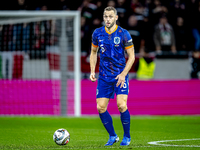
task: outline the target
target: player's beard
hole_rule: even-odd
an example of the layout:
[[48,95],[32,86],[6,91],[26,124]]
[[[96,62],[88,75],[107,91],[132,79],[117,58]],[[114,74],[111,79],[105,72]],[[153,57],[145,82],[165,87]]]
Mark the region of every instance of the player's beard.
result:
[[110,25],[109,27],[107,26],[105,26],[109,29],[110,29],[114,26],[115,22],[114,20]]

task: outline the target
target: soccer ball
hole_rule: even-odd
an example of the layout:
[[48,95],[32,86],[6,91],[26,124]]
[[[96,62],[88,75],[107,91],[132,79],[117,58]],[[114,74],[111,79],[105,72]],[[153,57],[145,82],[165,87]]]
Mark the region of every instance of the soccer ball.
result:
[[56,144],[61,145],[65,145],[69,142],[70,138],[70,136],[69,132],[65,129],[61,128],[62,129],[59,129],[54,132],[53,139]]

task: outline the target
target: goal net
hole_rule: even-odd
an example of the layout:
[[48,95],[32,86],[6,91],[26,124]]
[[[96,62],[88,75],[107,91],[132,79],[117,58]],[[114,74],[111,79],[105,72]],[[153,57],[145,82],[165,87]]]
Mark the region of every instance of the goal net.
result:
[[77,11],[30,11],[0,11],[0,90],[0,115],[65,115],[80,116],[81,112],[80,101],[81,97],[80,82],[81,75],[80,62],[80,13]]

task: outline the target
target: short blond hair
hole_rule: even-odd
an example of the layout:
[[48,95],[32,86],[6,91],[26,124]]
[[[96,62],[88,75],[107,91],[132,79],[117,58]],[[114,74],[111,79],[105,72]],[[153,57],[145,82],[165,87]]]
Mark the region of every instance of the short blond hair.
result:
[[107,11],[114,11],[114,12],[117,16],[117,11],[114,7],[108,6],[110,7],[106,7],[104,10],[104,12]]

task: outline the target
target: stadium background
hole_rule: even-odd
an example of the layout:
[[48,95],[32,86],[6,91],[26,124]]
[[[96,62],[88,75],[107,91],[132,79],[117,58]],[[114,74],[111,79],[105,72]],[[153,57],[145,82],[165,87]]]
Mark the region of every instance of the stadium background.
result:
[[[134,36],[133,39],[136,49],[136,61],[130,72],[130,92],[128,105],[131,115],[200,115],[200,82],[198,78],[200,54],[200,50],[193,34],[193,29],[197,29],[200,33],[198,22],[198,18],[200,18],[200,4],[199,0],[172,0],[168,1],[156,0],[128,0],[104,1],[86,0],[66,1],[68,0],[41,1],[9,0],[2,4],[0,9],[4,11],[7,10],[27,11],[31,10],[38,11],[57,11],[55,10],[69,11],[78,10],[81,14],[81,30],[80,28],[81,37],[81,115],[99,115],[96,109],[95,92],[97,83],[93,83],[88,80],[89,72],[90,71],[88,58],[90,50],[91,38],[91,34],[96,27],[102,26],[102,13],[104,7],[113,2],[119,13],[119,20],[117,23],[121,26],[131,31],[139,32],[141,36]],[[52,46],[57,41],[56,36],[51,40],[51,36],[45,36],[41,39],[40,31],[44,28],[44,33],[49,32],[42,21],[31,25],[29,31],[37,38],[30,38],[28,44],[23,44],[22,36],[18,39],[19,43],[15,45],[9,46],[9,38],[15,36],[12,34],[5,34],[11,31],[16,31],[20,34],[21,28],[20,24],[13,26],[8,24],[0,27],[1,32],[0,83],[0,115],[54,115],[56,116],[61,114],[60,90],[61,84],[58,75],[60,68],[59,63],[60,53],[56,51],[52,53],[50,49],[45,49],[48,45]],[[170,49],[157,53],[153,38],[155,25],[158,23],[159,19],[163,15],[167,17],[175,32],[177,53],[172,53]],[[137,70],[135,68],[144,46],[148,52],[150,57],[156,64],[154,78],[148,81],[136,80],[136,74]],[[74,116],[74,82],[68,79],[67,86],[67,110],[66,115]],[[116,103],[116,99],[110,101],[108,109],[111,114],[119,115]],[[4,60],[4,53],[10,51],[14,54],[11,59],[12,60],[11,71],[9,71],[9,62]],[[128,21],[131,15],[136,16],[139,26],[130,28]],[[177,29],[176,21],[179,16],[184,19],[184,25],[181,29]],[[70,64],[69,68],[73,69],[73,53],[69,53],[68,64]],[[38,64],[35,70],[31,67],[31,63],[28,63],[29,59]],[[158,2],[158,11],[154,10]],[[6,68],[3,67],[3,62],[6,62]],[[16,30],[12,29],[17,26]],[[42,41],[50,41],[49,43]],[[34,73],[38,70],[38,73]]]

